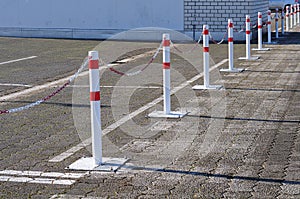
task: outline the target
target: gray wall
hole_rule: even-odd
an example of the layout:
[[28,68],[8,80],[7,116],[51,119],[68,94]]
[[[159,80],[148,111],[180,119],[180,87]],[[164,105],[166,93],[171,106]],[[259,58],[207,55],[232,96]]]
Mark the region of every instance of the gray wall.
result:
[[19,36],[42,36],[51,37],[51,35],[61,37],[78,36],[88,34],[96,36],[100,34],[108,35],[121,30],[125,30],[143,27],[160,27],[183,31],[184,27],[184,16],[183,0],[153,0],[149,1],[143,0],[0,0],[0,34],[8,36],[12,34]]

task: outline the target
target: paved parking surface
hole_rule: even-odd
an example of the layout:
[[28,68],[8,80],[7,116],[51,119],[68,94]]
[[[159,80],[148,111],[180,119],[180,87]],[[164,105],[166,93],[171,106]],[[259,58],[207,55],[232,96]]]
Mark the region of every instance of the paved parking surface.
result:
[[[88,140],[90,136],[88,89],[88,75],[82,75],[75,82],[49,101],[23,112],[1,115],[0,130],[0,198],[300,198],[300,95],[299,74],[300,28],[297,27],[280,39],[277,45],[270,45],[271,51],[251,53],[261,57],[258,61],[237,61],[237,58],[245,55],[245,47],[242,43],[235,46],[235,67],[247,69],[242,73],[219,73],[218,69],[227,67],[227,44],[211,45],[211,83],[223,85],[225,89],[214,91],[192,91],[191,86],[203,83],[201,47],[189,53],[181,53],[172,49],[172,86],[174,93],[172,97],[172,110],[188,111],[188,115],[181,119],[156,119],[145,117],[152,111],[162,109],[162,100],[155,104],[150,103],[160,98],[162,93],[161,53],[151,66],[138,76],[128,77],[121,77],[105,69],[101,69],[102,117],[102,128],[105,134],[103,138],[103,152],[105,157],[126,157],[130,159],[126,165],[114,173],[71,171],[65,168],[81,157],[90,156],[91,145]],[[103,61],[108,62],[134,56],[134,60],[114,68],[124,71],[136,71],[148,61],[159,44],[155,43],[82,41],[63,40],[26,39],[0,38],[1,63],[26,58],[26,59],[1,65],[0,81],[0,97],[66,77],[74,73],[82,63],[88,51],[97,46],[97,50],[112,49],[102,54]],[[45,97],[57,88],[54,86],[0,102],[0,110],[22,106]],[[187,52],[195,46],[192,44],[176,44],[177,48]],[[131,118],[126,118],[130,113],[134,113]]]

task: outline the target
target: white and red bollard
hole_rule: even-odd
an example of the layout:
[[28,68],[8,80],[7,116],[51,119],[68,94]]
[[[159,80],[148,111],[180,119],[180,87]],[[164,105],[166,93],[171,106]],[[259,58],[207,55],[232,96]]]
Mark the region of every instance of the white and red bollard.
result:
[[102,158],[102,131],[101,124],[100,91],[100,83],[99,58],[98,51],[91,51],[88,53],[89,65],[89,72],[90,94],[91,120],[91,131],[92,153],[92,157],[85,157],[78,160],[66,168],[69,169],[74,170],[93,171],[106,171],[108,172],[115,171],[125,164],[129,160],[124,158]]
[[285,16],[284,9],[282,9],[281,18],[281,27],[282,25],[281,30],[281,34],[284,35],[285,33],[285,28],[284,30],[285,26]]
[[293,5],[291,5],[290,8],[290,27],[292,30],[293,26]]
[[286,6],[286,31],[290,31],[289,30],[290,25],[289,27],[289,20],[290,22],[289,17],[290,17],[289,10],[289,6]]
[[209,90],[220,89],[223,87],[220,85],[210,85],[210,74],[209,76],[210,70],[210,63],[209,44],[209,26],[207,25],[203,25],[203,58],[204,76],[204,85],[197,85],[192,88],[195,90]]
[[297,7],[297,18],[298,20],[297,21],[299,25],[300,23],[300,5],[298,2]]
[[298,25],[297,24],[297,4],[294,4],[294,26]]
[[99,56],[97,51],[90,51],[89,54],[89,70],[90,92],[90,96],[91,116],[91,120],[92,142],[92,150],[94,165],[101,165],[102,163],[102,139],[101,120],[100,99],[100,87],[99,82],[100,78],[99,69]]
[[184,117],[187,113],[175,112],[171,112],[171,78],[170,74],[171,64],[170,45],[171,43],[169,34],[163,34],[163,87],[164,111],[156,111],[152,113],[149,114],[148,117],[159,118],[180,118]]
[[262,14],[261,12],[258,12],[258,48],[255,48],[251,50],[258,51],[267,51],[271,49],[268,48],[263,48],[262,46],[263,42],[262,27],[263,27]]
[[246,15],[246,57],[240,57],[239,60],[256,60],[260,58],[258,57],[251,57],[251,24],[250,15]]
[[278,14],[279,10],[280,9],[276,8],[275,19],[275,26],[276,36],[274,37],[279,38],[279,12]]
[[233,33],[233,23],[232,19],[228,19],[228,52],[229,64],[229,68],[227,69],[222,69],[219,71],[224,72],[233,72],[235,73],[244,71],[244,69],[238,68],[234,68],[234,47],[233,40],[234,42]]
[[268,19],[267,23],[268,29],[268,41],[264,43],[267,44],[276,44],[276,42],[272,42],[272,32],[271,17],[271,12],[272,11],[268,10]]

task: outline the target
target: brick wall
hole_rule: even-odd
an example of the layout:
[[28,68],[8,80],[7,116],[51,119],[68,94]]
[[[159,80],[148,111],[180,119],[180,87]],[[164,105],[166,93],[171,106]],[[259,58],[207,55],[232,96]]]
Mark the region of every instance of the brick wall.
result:
[[227,26],[228,18],[232,18],[234,22],[236,28],[239,29],[243,27],[245,23],[245,15],[250,15],[252,23],[255,24],[257,20],[257,12],[263,12],[263,21],[267,20],[267,12],[268,8],[269,0],[184,0],[184,28],[185,32],[192,32],[194,27],[196,28],[196,32],[201,32],[203,24],[209,24],[211,33],[217,38],[223,37]]

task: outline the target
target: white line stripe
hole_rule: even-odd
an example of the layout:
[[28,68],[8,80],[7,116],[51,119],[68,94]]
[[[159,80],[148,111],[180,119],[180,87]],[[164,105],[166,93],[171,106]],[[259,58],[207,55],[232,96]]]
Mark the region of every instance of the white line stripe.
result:
[[32,57],[28,57],[14,60],[4,62],[0,63],[0,65],[2,65],[16,62],[27,60],[37,58],[37,56],[30,56]]
[[[102,131],[103,136],[107,135],[109,133],[128,121],[134,117],[145,111],[150,108],[159,103],[163,100],[163,96],[162,96],[158,98],[149,103],[135,111],[127,115],[111,125]],[[71,156],[78,151],[91,144],[91,138],[88,138],[82,142],[63,153],[49,160],[49,162],[53,162],[55,163],[60,162]],[[173,94],[177,92],[187,86],[191,83],[197,80],[202,77],[204,73],[202,72],[194,77],[188,81],[183,83],[179,86],[172,89],[171,94]],[[228,59],[224,59],[224,60],[210,68],[209,72],[228,62]]]
[[50,172],[32,171],[26,171],[8,170],[2,170],[4,171],[0,171],[0,175],[2,175],[19,176],[36,177],[42,177],[59,178],[76,179],[78,179],[83,177],[88,173],[68,173]]
[[[44,89],[51,87],[53,87],[59,84],[62,84],[69,80],[73,75],[53,82],[47,83],[43,85],[35,86],[31,88],[18,92],[14,93],[4,96],[0,97],[0,101],[4,101],[13,99],[21,96],[28,95],[31,93]],[[85,71],[78,76],[81,76],[88,75],[88,71]]]
[[34,87],[32,85],[20,84],[14,84],[4,83],[0,83],[0,86],[4,86],[19,87],[25,87],[29,88]]
[[[164,87],[161,86],[100,86],[100,88],[117,88],[132,89],[160,89]],[[89,85],[71,85],[67,87],[78,88],[89,88]]]

